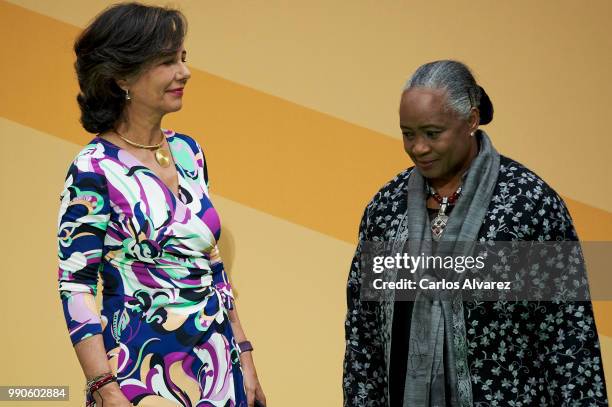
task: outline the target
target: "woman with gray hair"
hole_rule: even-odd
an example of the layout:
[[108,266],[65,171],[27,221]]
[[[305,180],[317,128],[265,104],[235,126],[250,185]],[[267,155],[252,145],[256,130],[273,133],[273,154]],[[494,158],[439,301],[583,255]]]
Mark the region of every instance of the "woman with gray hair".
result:
[[[401,301],[397,291],[383,301],[364,301],[362,291],[369,282],[364,257],[371,242],[409,243],[408,250],[417,255],[465,256],[473,252],[474,246],[462,242],[576,242],[578,238],[565,204],[555,191],[534,173],[517,162],[498,153],[487,134],[478,127],[492,121],[494,107],[484,89],[478,85],[469,69],[461,62],[445,60],[422,65],[408,81],[402,94],[399,112],[405,150],[415,165],[403,171],[381,188],[367,206],[360,224],[358,245],[348,278],[347,299],[348,311],[345,325],[346,347],[343,382],[345,406],[389,406],[418,407],[441,406],[608,406],[598,338],[591,302],[587,299],[565,301],[505,300],[480,301],[460,293],[444,299],[420,291],[408,301]],[[487,266],[498,266],[508,259],[487,258]]]

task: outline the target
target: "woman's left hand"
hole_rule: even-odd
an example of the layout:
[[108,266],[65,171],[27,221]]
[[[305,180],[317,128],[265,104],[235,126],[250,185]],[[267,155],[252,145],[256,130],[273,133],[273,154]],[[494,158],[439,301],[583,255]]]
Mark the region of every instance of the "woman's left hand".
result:
[[240,359],[242,367],[244,381],[244,385],[247,397],[248,407],[255,407],[255,400],[259,401],[264,407],[266,406],[266,399],[258,379],[252,356],[251,351],[247,351],[240,354]]

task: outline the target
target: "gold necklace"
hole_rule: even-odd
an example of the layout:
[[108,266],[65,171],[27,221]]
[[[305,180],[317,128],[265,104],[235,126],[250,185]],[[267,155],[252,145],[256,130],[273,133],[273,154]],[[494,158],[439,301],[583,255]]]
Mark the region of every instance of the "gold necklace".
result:
[[161,147],[164,143],[165,138],[162,131],[162,139],[159,143],[151,145],[145,145],[134,142],[126,138],[122,135],[116,130],[114,130],[117,135],[123,140],[130,145],[138,148],[150,150],[154,150],[155,159],[161,167],[166,168],[170,165],[171,161],[171,156],[169,150]]

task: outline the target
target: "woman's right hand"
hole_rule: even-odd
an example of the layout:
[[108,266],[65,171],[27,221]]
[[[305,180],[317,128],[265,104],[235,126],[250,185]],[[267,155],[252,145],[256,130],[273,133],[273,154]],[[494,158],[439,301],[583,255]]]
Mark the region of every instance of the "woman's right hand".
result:
[[114,382],[104,386],[94,393],[94,397],[97,406],[112,407],[129,407],[134,406],[130,402],[125,396],[116,382]]
[[[115,370],[110,365],[101,334],[97,334],[82,340],[75,344],[74,348],[86,378],[88,381],[106,374],[110,372],[115,373]],[[94,399],[98,407],[130,407],[132,405],[122,392],[117,382],[112,382],[105,385],[93,394]]]

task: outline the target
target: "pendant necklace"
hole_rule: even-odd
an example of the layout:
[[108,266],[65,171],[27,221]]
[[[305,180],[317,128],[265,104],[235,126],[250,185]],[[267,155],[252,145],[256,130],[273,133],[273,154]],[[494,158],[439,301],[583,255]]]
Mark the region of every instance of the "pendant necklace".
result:
[[157,162],[161,167],[166,168],[170,165],[171,160],[171,156],[169,150],[165,148],[162,148],[165,138],[162,131],[162,139],[159,143],[151,145],[145,145],[134,142],[126,138],[122,135],[116,130],[113,131],[124,141],[132,146],[143,149],[154,150],[154,155]]
[[462,188],[461,186],[450,196],[441,197],[432,187],[427,184],[428,197],[430,194],[440,206],[437,216],[431,221],[431,230],[433,241],[439,241],[448,222],[449,217],[446,213],[449,206],[453,206],[459,198]]

